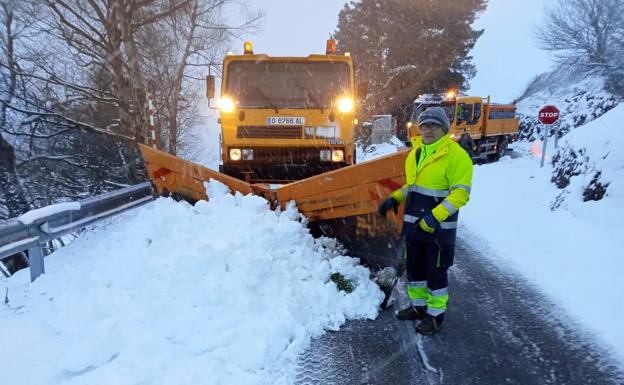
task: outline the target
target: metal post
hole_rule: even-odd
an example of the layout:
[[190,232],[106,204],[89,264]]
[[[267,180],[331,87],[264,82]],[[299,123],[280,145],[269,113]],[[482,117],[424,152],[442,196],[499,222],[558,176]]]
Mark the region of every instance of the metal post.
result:
[[546,130],[545,128],[543,138],[542,155],[540,167],[543,167],[544,165],[546,151],[547,147],[547,143],[549,127],[549,126],[544,125],[546,126]]
[[154,97],[151,93],[147,93],[146,98],[148,102],[149,125],[150,132],[149,139],[150,144],[153,148],[157,148],[156,131],[154,115],[155,115]]
[[31,282],[35,281],[40,275],[45,273],[44,260],[42,249],[40,245],[36,245],[38,246],[33,247],[28,250],[28,257],[30,268]]
[[557,122],[555,126],[555,143],[554,145],[556,150],[558,148],[558,144],[559,128],[559,123]]

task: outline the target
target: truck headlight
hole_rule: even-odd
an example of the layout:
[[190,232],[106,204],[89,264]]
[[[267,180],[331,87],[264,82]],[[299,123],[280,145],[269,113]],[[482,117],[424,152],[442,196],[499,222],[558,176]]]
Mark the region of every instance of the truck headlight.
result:
[[342,150],[332,150],[332,162],[342,162],[344,159],[344,151]]
[[331,160],[332,152],[329,150],[321,150],[320,153],[320,160],[323,161],[329,161]]
[[337,107],[339,112],[343,113],[347,113],[352,112],[354,105],[353,99],[349,97],[341,97],[337,102]]
[[224,96],[220,99],[219,104],[219,108],[221,112],[225,113],[229,113],[233,112],[235,108],[235,104],[234,100],[230,97],[226,96]]
[[235,161],[239,161],[241,158],[241,149],[235,148],[233,148],[229,150],[229,156],[231,160]]
[[253,160],[254,158],[253,149],[243,149],[242,152],[242,159],[245,160]]

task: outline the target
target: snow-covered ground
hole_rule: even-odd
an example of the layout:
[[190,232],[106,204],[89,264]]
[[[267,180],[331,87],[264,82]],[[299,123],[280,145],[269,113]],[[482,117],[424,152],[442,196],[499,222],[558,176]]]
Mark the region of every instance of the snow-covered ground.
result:
[[[354,259],[343,255],[332,239],[312,239],[294,206],[278,214],[270,210],[266,201],[258,197],[227,194],[225,186],[213,181],[209,186],[210,201],[192,205],[161,199],[88,231],[71,244],[46,259],[47,273],[30,285],[27,269],[2,282],[2,299],[7,289],[9,302],[0,306],[0,362],[4,362],[0,382],[4,384],[247,384],[284,384],[293,382],[297,355],[308,345],[311,338],[340,327],[346,319],[375,318],[383,295],[369,277],[370,272]],[[339,291],[329,275],[338,271],[355,284],[351,294]]]
[[[622,155],[609,167],[609,174],[616,177],[606,197],[600,201],[583,202],[582,191],[583,177],[579,176],[565,204],[552,211],[551,207],[561,192],[551,183],[552,167],[549,163],[540,169],[541,143],[515,145],[520,158],[506,157],[495,163],[475,167],[471,200],[461,213],[459,236],[468,241],[476,248],[484,251],[484,255],[496,262],[505,261],[504,265],[520,272],[530,285],[537,286],[548,302],[558,304],[568,316],[581,324],[607,346],[613,349],[624,363],[624,310],[618,305],[624,292],[624,282],[620,277],[624,264],[622,248],[617,240],[624,234],[624,225],[620,219],[624,194],[621,183],[624,178]],[[620,134],[615,149],[624,145],[624,135]],[[603,122],[597,121],[594,128]]]

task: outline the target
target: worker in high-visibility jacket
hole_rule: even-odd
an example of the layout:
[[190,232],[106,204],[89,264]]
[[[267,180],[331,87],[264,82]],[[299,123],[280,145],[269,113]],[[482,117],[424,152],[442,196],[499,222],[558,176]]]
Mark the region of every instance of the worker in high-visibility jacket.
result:
[[405,241],[405,261],[408,281],[407,286],[408,295],[411,301],[411,306],[395,313],[400,320],[421,320],[415,329],[420,333],[427,335],[439,332],[449,298],[447,270],[453,263],[459,209],[467,203],[470,197],[473,168],[472,160],[463,148],[452,139],[448,133],[450,124],[445,110],[440,107],[430,107],[421,113],[418,119],[418,125],[422,135],[412,138],[413,148],[406,159],[405,166],[406,185],[394,192],[379,206],[379,213],[384,217],[390,208],[396,213],[400,204],[405,203],[403,218],[403,234]]

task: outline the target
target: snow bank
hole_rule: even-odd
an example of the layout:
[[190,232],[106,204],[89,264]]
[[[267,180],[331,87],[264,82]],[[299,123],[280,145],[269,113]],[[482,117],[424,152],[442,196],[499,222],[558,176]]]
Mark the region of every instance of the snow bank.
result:
[[581,173],[576,177],[571,177],[570,186],[566,188],[566,194],[569,193],[577,199],[581,199],[588,186],[592,184],[595,177],[599,173],[597,180],[606,186],[605,204],[612,204],[614,209],[621,209],[624,205],[624,105],[619,105],[599,118],[573,131],[562,140],[562,153],[573,151],[579,155],[579,161],[583,161]]
[[[160,199],[84,234],[73,243],[47,258],[46,273],[33,284],[28,284],[28,272],[22,272],[2,283],[1,290],[8,286],[10,303],[0,308],[0,361],[12,363],[3,367],[3,382],[10,384],[199,384],[268,384],[293,382],[297,355],[308,346],[310,338],[338,328],[347,319],[376,317],[383,294],[369,278],[369,271],[352,258],[341,255],[335,242],[326,239],[313,240],[294,206],[275,214],[264,200],[255,196],[227,195],[225,186],[213,181],[208,186],[210,202],[200,201],[194,207],[167,199]],[[354,282],[355,290],[349,294],[339,291],[329,277],[334,272],[339,272]]]
[[377,158],[382,156],[391,154],[405,148],[405,144],[399,139],[395,136],[392,136],[389,143],[374,144],[367,146],[363,146],[359,142],[356,146],[356,155],[357,163],[359,163]]

